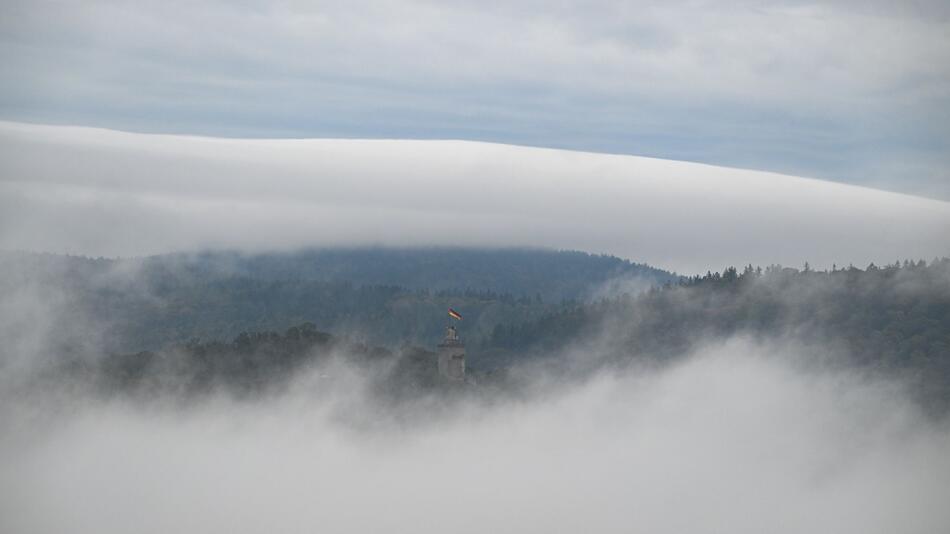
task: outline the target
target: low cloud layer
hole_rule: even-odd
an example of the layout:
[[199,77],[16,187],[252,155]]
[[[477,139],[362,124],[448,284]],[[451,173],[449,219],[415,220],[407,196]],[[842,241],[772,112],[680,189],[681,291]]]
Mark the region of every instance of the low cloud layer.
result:
[[701,352],[667,371],[603,375],[579,385],[546,386],[542,392],[519,401],[461,401],[446,411],[417,408],[414,420],[392,419],[362,399],[354,382],[328,393],[314,373],[281,397],[245,402],[215,399],[175,407],[89,400],[48,411],[38,402],[12,416],[7,403],[0,446],[0,530],[12,532],[375,532],[582,532],[938,532],[950,522],[945,503],[950,471],[950,436],[945,427],[921,417],[895,384],[862,381],[846,374],[816,373],[791,365],[793,350],[736,341]]
[[141,255],[209,247],[261,250],[326,245],[533,245],[604,252],[687,273],[747,263],[799,265],[806,260],[816,267],[889,262],[899,258],[929,258],[950,253],[950,203],[801,178],[663,160],[454,141],[242,140],[132,134],[104,130],[2,123],[0,129],[0,248],[98,255]]

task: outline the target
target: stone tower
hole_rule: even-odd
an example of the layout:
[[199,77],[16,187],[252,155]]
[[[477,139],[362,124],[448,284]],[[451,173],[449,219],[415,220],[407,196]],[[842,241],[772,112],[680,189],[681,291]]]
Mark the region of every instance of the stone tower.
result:
[[464,381],[465,377],[465,349],[464,345],[458,336],[457,329],[453,326],[448,326],[446,329],[445,339],[438,346],[438,371],[441,378],[447,381]]

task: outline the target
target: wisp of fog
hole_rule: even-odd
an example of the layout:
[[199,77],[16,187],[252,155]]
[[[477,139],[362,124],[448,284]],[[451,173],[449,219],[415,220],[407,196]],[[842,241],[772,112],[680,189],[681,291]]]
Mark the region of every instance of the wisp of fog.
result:
[[[494,398],[428,399],[403,408],[411,417],[400,416],[369,398],[361,373],[337,366],[306,372],[281,394],[248,401],[215,395],[190,402],[139,402],[72,392],[56,402],[39,399],[6,404],[0,452],[0,531],[21,533],[44,532],[445,532],[938,532],[950,521],[945,501],[950,474],[950,435],[943,424],[924,417],[895,384],[796,365],[794,349],[737,339],[706,347],[675,365],[661,369],[600,373],[584,381],[556,383],[536,376],[526,395]],[[334,375],[333,387],[323,385],[328,372]]]

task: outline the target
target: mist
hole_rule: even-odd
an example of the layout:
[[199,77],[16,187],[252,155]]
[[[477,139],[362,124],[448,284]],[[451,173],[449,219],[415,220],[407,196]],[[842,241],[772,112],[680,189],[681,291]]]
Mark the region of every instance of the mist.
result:
[[533,375],[525,396],[427,398],[402,408],[403,416],[370,400],[360,372],[332,367],[340,380],[329,389],[319,384],[326,368],[303,374],[281,394],[248,402],[217,394],[186,404],[156,400],[136,402],[79,394],[68,403],[45,402],[23,410],[4,409],[0,445],[0,530],[11,532],[362,532],[387,530],[399,532],[631,532],[936,532],[950,521],[944,502],[950,474],[950,436],[946,424],[926,418],[904,395],[900,384],[794,365],[794,348],[736,340],[705,347],[676,364],[662,369],[631,368],[622,373],[599,373],[586,380],[564,382]]
[[[4,341],[0,372],[0,532],[203,532],[579,532],[936,532],[950,522],[945,502],[950,481],[950,424],[944,412],[927,411],[914,394],[916,383],[900,375],[851,365],[841,346],[798,339],[792,319],[802,312],[825,317],[808,295],[835,295],[847,278],[822,278],[803,289],[772,278],[754,279],[744,290],[746,300],[765,284],[792,310],[787,325],[764,336],[695,337],[682,353],[659,359],[650,354],[623,354],[613,341],[645,327],[639,298],[648,296],[637,281],[624,278],[600,287],[601,297],[634,292],[628,310],[545,355],[519,358],[505,379],[459,389],[437,388],[395,397],[384,390],[393,361],[355,364],[344,346],[271,387],[239,392],[219,385],[197,392],[184,392],[175,369],[151,368],[149,388],[104,388],[94,378],[95,353],[111,331],[94,313],[75,315],[77,295],[58,291],[58,284],[21,284],[11,270],[14,298],[0,301],[0,335]],[[946,293],[950,279],[927,280],[922,269],[899,272],[886,287],[905,300]],[[101,286],[143,292],[137,271],[118,264]],[[669,289],[671,298],[700,313],[707,304],[683,290]],[[72,356],[64,347],[93,354],[78,366],[57,366]]]

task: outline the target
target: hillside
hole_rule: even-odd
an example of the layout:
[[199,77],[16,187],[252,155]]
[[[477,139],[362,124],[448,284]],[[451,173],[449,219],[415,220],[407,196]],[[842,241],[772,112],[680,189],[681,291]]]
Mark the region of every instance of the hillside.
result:
[[639,264],[608,255],[595,255],[577,251],[514,248],[500,249],[445,247],[391,248],[332,248],[310,249],[290,253],[244,254],[237,252],[211,252],[157,256],[141,260],[141,268],[149,272],[150,277],[189,277],[195,279],[243,278],[267,281],[349,282],[357,286],[377,285],[392,286],[413,290],[489,292],[519,296],[540,297],[548,301],[585,300],[593,296],[604,283],[617,280],[640,281],[646,284],[659,284],[677,280],[676,275],[644,264]]
[[[817,272],[779,267],[732,269],[686,279],[635,295],[626,294],[592,302],[563,303],[538,316],[541,307],[527,301],[521,309],[534,315],[496,324],[489,337],[469,348],[468,365],[482,386],[518,388],[520,377],[549,373],[576,378],[595,371],[663,367],[690,359],[692,352],[741,338],[751,339],[768,348],[761,357],[793,347],[800,366],[816,369],[849,369],[859,376],[898,379],[929,412],[943,415],[950,407],[950,259],[940,259],[929,264],[918,262]],[[434,355],[421,347],[375,348],[348,338],[321,333],[309,322],[283,330],[242,332],[231,340],[203,342],[196,340],[170,345],[161,350],[111,355],[93,367],[96,377],[111,389],[149,391],[159,389],[197,393],[221,386],[239,394],[284,384],[299,371],[337,359],[364,368],[374,379],[373,389],[399,395],[425,393],[441,383],[436,374]]]
[[624,295],[602,301],[565,308],[520,325],[501,325],[495,331],[485,354],[500,367],[533,359],[538,362],[571,352],[593,356],[573,359],[572,365],[595,369],[602,365],[623,366],[639,361],[669,362],[684,359],[694,351],[740,336],[795,347],[823,366],[858,368],[869,374],[907,379],[917,397],[940,412],[950,407],[950,258],[930,262],[903,262],[881,267],[872,265],[863,270],[853,267],[828,271],[802,270],[772,266],[764,270],[749,267],[693,277],[677,284],[635,295]]
[[[573,302],[597,298],[604,287],[649,287],[677,279],[671,273],[608,256],[597,256],[579,252],[519,249],[374,249],[313,249],[289,254],[246,255],[229,252],[158,256],[141,259],[99,259],[46,254],[0,253],[0,289],[36,310],[46,329],[41,336],[49,351],[86,346],[119,353],[151,350],[197,338],[205,341],[230,340],[243,331],[283,331],[293,325],[311,321],[320,330],[351,336],[373,344],[397,347],[406,344],[431,345],[440,338],[449,306],[463,312],[466,340],[475,347],[484,342],[498,324],[520,324]],[[38,327],[32,322],[21,327],[2,325],[17,337]],[[26,322],[23,312],[10,317]]]

